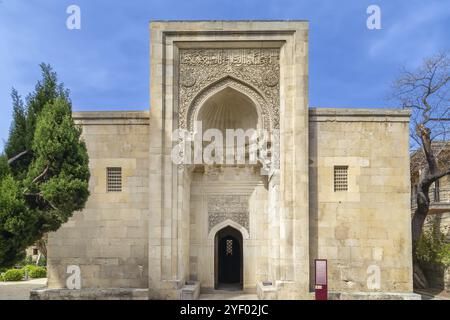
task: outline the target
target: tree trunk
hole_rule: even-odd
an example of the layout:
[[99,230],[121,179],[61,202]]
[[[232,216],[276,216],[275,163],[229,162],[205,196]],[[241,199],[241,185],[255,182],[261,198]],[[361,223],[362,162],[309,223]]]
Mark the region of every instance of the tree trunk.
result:
[[420,263],[414,262],[413,265],[413,282],[414,288],[419,289],[425,289],[429,287],[429,285],[428,281],[425,276],[419,264]]
[[47,258],[47,235],[45,235],[41,238],[43,239],[38,240],[35,244],[41,254],[46,258]]
[[412,220],[412,239],[413,273],[413,280],[414,288],[420,289],[424,289],[428,287],[428,282],[421,268],[416,256],[416,247],[417,243],[420,238],[425,220],[427,216],[429,208],[430,200],[428,194],[429,188],[420,183],[418,189],[417,196],[416,194],[417,207],[414,213]]
[[416,196],[417,206],[412,219],[412,240],[414,250],[415,248],[415,244],[419,239],[421,235],[423,226],[429,210],[430,201],[428,193],[429,191],[429,185],[423,185],[421,182],[418,187],[418,191]]
[[417,126],[416,131],[422,142],[422,147],[427,164],[427,167],[424,168],[424,171],[421,175],[418,187],[417,196],[416,194],[417,208],[412,219],[412,232],[413,252],[413,256],[415,256],[415,246],[421,235],[424,222],[428,213],[430,204],[429,193],[429,189],[433,182],[436,180],[438,168],[437,162],[432,149],[431,134],[431,130],[424,125],[421,124]]

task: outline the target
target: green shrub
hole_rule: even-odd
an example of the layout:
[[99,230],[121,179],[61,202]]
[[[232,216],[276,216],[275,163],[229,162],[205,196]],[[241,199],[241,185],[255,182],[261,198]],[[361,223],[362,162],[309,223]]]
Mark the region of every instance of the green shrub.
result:
[[16,264],[16,266],[25,266],[31,264],[33,264],[32,258],[31,256],[27,256]]
[[28,264],[26,265],[22,268],[24,272],[24,274],[28,274],[28,278],[30,273],[30,272],[36,268],[36,266],[32,264]]
[[46,276],[46,269],[45,267],[37,266],[33,266],[28,272],[29,277],[32,278],[45,278]]
[[4,282],[5,281],[19,281],[23,280],[24,276],[24,270],[22,269],[8,269],[3,275]]
[[447,242],[445,233],[441,231],[437,225],[433,225],[431,228],[424,230],[416,246],[416,254],[419,261],[427,263],[436,264],[441,266],[445,268],[450,266],[450,243]]
[[45,267],[47,263],[46,262],[46,258],[43,256],[42,255],[39,261],[38,266]]

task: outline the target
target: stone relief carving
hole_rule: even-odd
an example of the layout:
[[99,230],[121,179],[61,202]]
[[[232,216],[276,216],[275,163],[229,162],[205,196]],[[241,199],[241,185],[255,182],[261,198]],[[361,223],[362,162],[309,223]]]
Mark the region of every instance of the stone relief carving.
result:
[[231,195],[209,195],[207,198],[208,222],[208,233],[216,225],[228,219],[229,219],[239,224],[249,231],[249,211],[248,206],[249,196],[244,194],[235,194]]
[[179,128],[192,130],[193,115],[201,102],[213,92],[222,86],[233,86],[238,90],[248,95],[257,102],[262,110],[262,116],[263,128],[270,129],[270,124],[274,129],[279,127],[279,79],[280,75],[279,64],[279,49],[267,48],[250,48],[246,49],[179,49]]
[[196,81],[196,79],[193,74],[189,73],[184,73],[180,75],[180,82],[181,86],[186,87],[191,87],[195,85]]

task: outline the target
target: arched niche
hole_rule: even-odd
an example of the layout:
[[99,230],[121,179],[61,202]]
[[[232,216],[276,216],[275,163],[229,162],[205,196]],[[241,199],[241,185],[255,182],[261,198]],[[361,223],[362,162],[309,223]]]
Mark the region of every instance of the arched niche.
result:
[[253,100],[246,95],[235,89],[227,86],[204,101],[195,118],[197,124],[199,120],[202,124],[202,130],[205,131],[212,128],[219,129],[224,135],[226,129],[231,129],[235,130],[240,129],[246,130],[251,129],[260,129],[258,109]]
[[[214,103],[218,103],[219,109],[231,111],[231,108],[226,109],[227,104],[223,104],[222,108],[220,101],[225,102],[224,98],[228,97],[237,102],[247,107],[241,111],[247,112],[248,120],[252,117],[257,116],[256,125],[256,129],[263,129],[270,131],[271,127],[272,117],[269,105],[263,95],[257,90],[251,86],[237,79],[228,76],[203,89],[192,101],[188,109],[186,125],[188,130],[194,132],[195,121],[201,117],[205,116],[208,111],[202,111],[203,108],[213,110],[210,105]],[[218,115],[216,111],[216,121],[218,121]],[[252,106],[254,111],[248,107]]]

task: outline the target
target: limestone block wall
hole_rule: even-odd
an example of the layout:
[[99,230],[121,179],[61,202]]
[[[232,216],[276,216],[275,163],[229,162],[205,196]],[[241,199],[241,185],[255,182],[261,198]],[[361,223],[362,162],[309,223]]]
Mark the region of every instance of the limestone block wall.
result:
[[268,197],[267,208],[268,212],[267,216],[268,228],[268,237],[270,240],[268,244],[268,280],[274,282],[279,279],[280,273],[280,225],[279,212],[280,196],[279,175],[272,175],[268,183]]
[[[148,112],[83,112],[74,114],[75,121],[82,126],[90,160],[89,164],[91,175],[89,186],[91,194],[83,211],[74,213],[73,217],[56,232],[49,235],[48,256],[48,288],[66,287],[67,265],[76,265],[80,267],[82,288],[112,288],[126,287],[143,288],[148,287],[148,171],[149,129]],[[106,167],[122,167],[122,192],[107,192],[106,183]]]
[[[409,170],[408,112],[399,110],[329,109],[311,109],[309,127],[310,135],[309,146],[310,168],[310,249],[311,274],[314,274],[313,263],[316,258],[328,259],[329,290],[334,291],[363,291],[412,292],[410,211],[409,204],[410,191]],[[334,191],[334,166],[348,166],[348,191]],[[380,285],[376,285],[379,274]]]
[[265,185],[258,185],[255,188],[249,199],[250,231],[250,237],[249,246],[253,246],[252,250],[253,256],[249,256],[246,262],[246,257],[243,262],[251,265],[246,269],[248,273],[244,273],[244,283],[247,287],[251,288],[255,287],[257,282],[267,281],[271,279],[269,272],[269,247],[268,245],[270,241],[269,234],[268,209],[268,191]]

